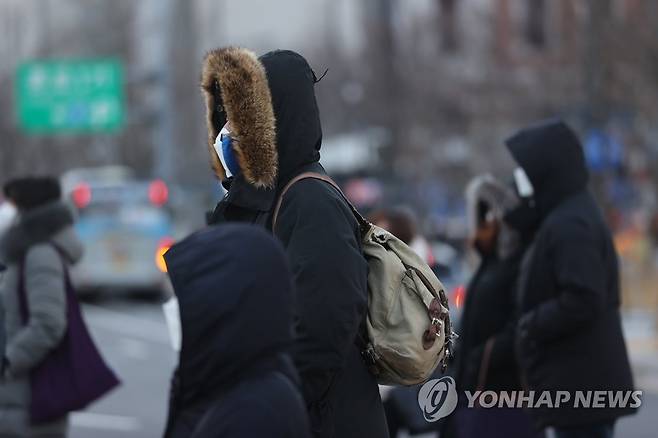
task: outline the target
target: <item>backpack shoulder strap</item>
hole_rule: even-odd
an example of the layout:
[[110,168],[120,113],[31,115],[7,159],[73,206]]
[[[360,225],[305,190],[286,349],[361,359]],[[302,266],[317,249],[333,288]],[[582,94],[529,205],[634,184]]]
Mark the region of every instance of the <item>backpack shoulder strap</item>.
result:
[[360,213],[356,208],[344,194],[340,188],[329,176],[315,172],[305,172],[298,175],[285,185],[278,198],[273,214],[272,221],[272,231],[275,232],[279,212],[285,195],[294,184],[305,179],[315,179],[323,181],[332,186],[341,196],[350,208],[359,225],[361,233],[364,234],[370,229],[370,224]]
[[19,262],[18,267],[18,276],[17,291],[19,306],[19,310],[22,324],[26,325],[29,318],[29,313],[27,299],[27,295],[25,283],[25,270],[26,258],[25,254]]

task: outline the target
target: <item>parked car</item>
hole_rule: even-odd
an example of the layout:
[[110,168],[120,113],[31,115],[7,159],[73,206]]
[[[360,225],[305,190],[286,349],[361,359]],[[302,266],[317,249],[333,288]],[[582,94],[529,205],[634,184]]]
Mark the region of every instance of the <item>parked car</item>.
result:
[[121,168],[102,168],[97,171],[86,169],[69,173],[62,179],[65,192],[79,213],[76,229],[85,245],[85,256],[73,270],[72,275],[81,293],[110,293],[115,294],[138,293],[160,294],[166,287],[166,266],[162,256],[173,243],[174,223],[172,214],[167,205],[169,201],[169,187],[162,180],[142,181],[135,179]]

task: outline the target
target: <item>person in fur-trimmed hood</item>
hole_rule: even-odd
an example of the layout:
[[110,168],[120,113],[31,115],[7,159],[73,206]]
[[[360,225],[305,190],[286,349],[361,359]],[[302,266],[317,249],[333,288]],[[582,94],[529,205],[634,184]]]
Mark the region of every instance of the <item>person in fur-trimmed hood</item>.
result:
[[[82,256],[83,248],[73,229],[73,214],[69,207],[60,200],[61,190],[57,180],[49,177],[33,177],[13,180],[4,185],[5,196],[18,210],[18,217],[0,241],[0,262],[6,265],[7,269],[0,285],[0,298],[5,310],[6,348],[4,354],[4,368],[0,386],[0,437],[66,437],[67,418],[36,426],[30,424],[28,411],[30,404],[30,373],[62,340],[67,327],[66,296],[62,258],[67,265],[75,264]],[[30,316],[27,325],[22,325],[18,293],[21,262],[24,270],[24,284]]]
[[517,202],[513,190],[489,174],[476,176],[468,185],[466,191],[466,207],[470,243],[479,257],[479,263],[467,286],[465,302],[460,324],[460,336],[455,353],[454,376],[461,399],[457,412],[449,417],[441,433],[441,438],[500,437],[539,437],[544,435],[535,430],[528,414],[522,410],[502,407],[493,407],[484,413],[468,408],[464,391],[494,391],[498,393],[523,390],[514,354],[516,318],[515,309],[516,287],[520,264],[527,244],[504,220],[504,213]]
[[[287,192],[280,209],[274,233],[284,245],[289,259],[296,288],[295,313],[295,340],[292,353],[302,381],[302,390],[309,413],[315,437],[388,437],[386,422],[377,384],[361,357],[357,339],[367,308],[367,265],[361,251],[359,226],[349,207],[337,191],[328,184],[319,180],[307,179],[297,183]],[[322,138],[321,124],[314,91],[317,77],[303,56],[291,51],[272,51],[258,58],[250,51],[239,48],[224,48],[210,52],[203,63],[202,84],[207,106],[208,146],[215,174],[229,192],[208,217],[211,224],[235,221],[254,223],[271,230],[272,214],[281,189],[297,175],[308,171],[326,173],[319,163]]]

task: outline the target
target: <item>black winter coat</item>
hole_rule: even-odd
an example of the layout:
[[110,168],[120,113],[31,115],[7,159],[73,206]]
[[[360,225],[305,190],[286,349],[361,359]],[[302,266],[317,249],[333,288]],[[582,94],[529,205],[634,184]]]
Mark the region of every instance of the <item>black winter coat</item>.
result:
[[[588,177],[581,145],[573,132],[563,122],[549,122],[522,131],[507,141],[507,145],[518,164],[525,170],[535,190],[535,218],[539,227],[532,247],[528,252],[521,275],[518,302],[521,319],[519,326],[518,360],[529,389],[537,391],[565,390],[573,393],[579,390],[633,390],[633,382],[620,321],[620,289],[617,257],[611,235],[593,198],[586,188]],[[607,421],[629,413],[631,409],[607,408],[573,409],[568,405],[558,408],[529,410],[540,425],[570,426]]]
[[[333,187],[324,182],[316,180],[302,180],[287,192],[278,217],[275,234],[284,245],[291,267],[296,287],[294,361],[301,377],[302,386],[314,436],[342,438],[357,437],[379,438],[389,436],[376,380],[368,371],[357,346],[357,337],[367,309],[367,264],[361,252],[359,227],[349,207]],[[276,147],[278,155],[277,182],[275,189],[256,188],[240,174],[227,183],[228,193],[210,216],[210,223],[237,221],[255,223],[271,230],[272,213],[279,194],[288,181],[306,171],[325,173],[319,162],[322,136],[319,115],[314,93],[315,75],[303,57],[290,51],[275,51],[258,58],[266,70],[276,121]],[[244,159],[241,166],[249,168],[256,164]]]
[[182,332],[182,347],[172,390],[166,438],[241,438],[245,437],[310,438],[310,427],[299,385],[299,379],[289,354],[293,339],[292,326],[293,287],[284,252],[279,243],[258,227],[235,224],[228,224],[199,231],[171,248],[165,256],[170,276],[179,303]]
[[[460,328],[460,335],[456,357],[456,381],[460,392],[480,390],[509,391],[522,389],[514,353],[516,283],[522,251],[518,251],[507,259],[501,259],[495,254],[484,256],[476,272],[467,289],[466,300]],[[484,352],[490,348],[486,361]]]

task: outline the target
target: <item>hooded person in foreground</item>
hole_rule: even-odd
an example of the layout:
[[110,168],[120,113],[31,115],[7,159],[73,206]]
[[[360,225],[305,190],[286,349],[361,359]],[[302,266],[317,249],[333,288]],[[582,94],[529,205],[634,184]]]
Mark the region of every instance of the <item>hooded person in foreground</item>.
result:
[[612,437],[615,419],[633,412],[628,396],[633,389],[632,376],[622,331],[620,313],[620,288],[617,256],[609,230],[593,197],[587,189],[588,176],[582,147],[574,132],[563,121],[549,121],[521,130],[507,141],[507,147],[520,167],[514,172],[517,189],[524,201],[506,216],[508,222],[524,233],[536,230],[533,244],[524,257],[519,287],[518,306],[521,315],[517,331],[517,354],[523,379],[531,391],[569,391],[572,402],[578,391],[618,391],[627,402],[624,407],[615,406],[606,396],[605,407],[573,408],[571,403],[555,408],[542,408],[529,410],[540,427],[554,426],[557,437]]
[[[296,288],[293,358],[300,374],[304,398],[310,417],[313,434],[317,437],[388,437],[386,422],[376,380],[369,372],[357,343],[367,307],[367,264],[361,252],[359,225],[346,202],[335,189],[323,181],[308,178],[292,186],[283,199],[274,233],[282,242],[288,256]],[[304,172],[326,173],[319,163],[322,132],[314,90],[317,77],[302,55],[289,51],[273,51],[258,58],[246,49],[225,48],[210,52],[203,63],[202,84],[207,104],[208,144],[211,158],[217,177],[229,191],[209,217],[209,223],[239,221],[257,224],[271,231],[273,212],[278,196],[289,181]]]
[[209,228],[194,234],[171,248],[165,256],[172,284],[179,303],[182,340],[178,369],[172,392],[166,438],[268,437],[275,438],[306,438],[311,436],[305,406],[298,388],[298,376],[288,352],[292,343],[292,311],[293,289],[290,272],[281,245],[257,227],[235,224]]

